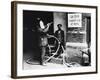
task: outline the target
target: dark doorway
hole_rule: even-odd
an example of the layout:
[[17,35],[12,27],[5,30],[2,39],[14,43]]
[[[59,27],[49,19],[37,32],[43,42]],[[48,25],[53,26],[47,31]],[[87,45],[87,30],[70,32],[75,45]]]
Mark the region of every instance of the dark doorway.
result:
[[[36,53],[38,49],[37,47],[38,43],[36,36],[37,38],[37,35],[35,31],[36,31],[36,18],[41,17],[43,20],[45,25],[50,22],[53,22],[53,12],[38,11],[23,10],[23,54],[30,55],[32,55],[32,57],[36,54],[38,53]],[[52,27],[49,28],[48,34],[53,34],[54,31],[53,26],[53,25],[51,25]]]

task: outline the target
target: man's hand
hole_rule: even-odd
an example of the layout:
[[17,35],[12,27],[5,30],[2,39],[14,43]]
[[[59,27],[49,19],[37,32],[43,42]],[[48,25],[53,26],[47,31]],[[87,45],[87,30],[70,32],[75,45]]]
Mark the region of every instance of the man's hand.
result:
[[47,23],[47,26],[49,26],[54,22],[49,22],[51,23]]

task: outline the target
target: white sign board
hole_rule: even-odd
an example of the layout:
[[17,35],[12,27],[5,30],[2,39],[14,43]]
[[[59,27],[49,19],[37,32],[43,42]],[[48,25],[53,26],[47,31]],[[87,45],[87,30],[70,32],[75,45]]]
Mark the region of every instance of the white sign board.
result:
[[78,13],[74,14],[68,14],[68,27],[82,27],[82,14],[81,13]]

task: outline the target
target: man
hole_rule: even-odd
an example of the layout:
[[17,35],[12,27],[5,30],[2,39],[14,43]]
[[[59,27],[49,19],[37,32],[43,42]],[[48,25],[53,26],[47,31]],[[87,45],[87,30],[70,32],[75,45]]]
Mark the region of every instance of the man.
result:
[[40,65],[43,65],[45,53],[46,53],[46,48],[48,44],[47,36],[48,38],[47,33],[48,29],[49,31],[49,26],[53,23],[49,23],[46,25],[44,25],[44,23],[42,19],[41,18],[37,18],[38,22],[37,27],[37,32],[38,36],[37,34],[38,40],[38,46],[39,50],[38,54],[39,52],[39,57]]
[[[60,44],[59,43],[58,45],[60,45],[60,47],[58,51],[57,55],[54,56],[57,57],[62,53],[63,53],[63,50],[61,46],[64,46],[62,47],[65,49],[64,36],[64,31],[61,29],[62,25],[63,24],[59,24],[57,25],[58,29],[55,33],[55,37],[59,40]],[[57,44],[57,43],[56,44],[56,48],[57,46]]]

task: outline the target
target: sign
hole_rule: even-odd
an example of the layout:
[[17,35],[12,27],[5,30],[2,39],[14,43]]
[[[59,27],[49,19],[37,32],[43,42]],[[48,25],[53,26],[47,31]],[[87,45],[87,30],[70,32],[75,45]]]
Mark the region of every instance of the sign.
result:
[[68,27],[82,27],[82,14],[81,13],[78,13],[74,14],[68,14]]

